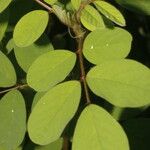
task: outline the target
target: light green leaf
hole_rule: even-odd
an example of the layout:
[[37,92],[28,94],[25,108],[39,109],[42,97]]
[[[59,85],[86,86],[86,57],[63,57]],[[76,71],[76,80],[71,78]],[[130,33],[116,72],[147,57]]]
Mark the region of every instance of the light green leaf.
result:
[[8,93],[1,99],[0,104],[0,121],[1,119],[0,128],[0,148],[1,146],[9,150],[16,149],[21,143],[23,141],[26,129],[26,110],[24,101],[23,97],[19,91],[18,91],[15,90]]
[[116,2],[117,2],[121,5],[130,10],[140,13],[147,15],[150,15],[150,1],[148,0],[116,0]]
[[0,87],[6,87],[13,86],[16,82],[16,74],[14,68],[12,64],[6,56],[0,51]]
[[88,30],[92,31],[98,28],[102,29],[105,28],[104,22],[101,16],[97,10],[93,7],[89,5],[88,5],[82,10],[81,14],[81,18],[80,18],[82,23]]
[[115,60],[119,59],[124,58],[129,54],[131,48],[132,36],[125,30],[117,27],[113,29],[104,28],[106,29],[98,29],[92,32],[86,37],[83,47],[83,53],[87,60],[94,64],[100,64],[105,61],[111,60]]
[[62,83],[49,90],[38,102],[34,108],[29,118],[28,125],[28,129],[29,135],[31,139],[33,142],[41,145],[45,145],[50,143],[58,139],[61,135],[65,127],[72,118],[74,116],[79,104],[81,93],[81,87],[79,82],[77,81],[67,81],[69,82]]
[[37,92],[34,97],[32,104],[32,111],[33,109],[39,100],[44,96],[46,92]]
[[46,91],[53,86],[62,81],[63,81],[70,72],[74,66],[76,61],[76,55],[73,53],[69,51],[65,50],[55,50],[57,51],[52,51],[44,54],[39,57],[35,60],[31,66],[28,71],[27,78],[27,82],[29,86],[30,86],[37,91]]
[[77,123],[77,126],[76,126],[74,135],[73,140],[73,146],[72,150],[117,150],[129,150],[129,147],[127,138],[122,128],[116,120],[106,111],[101,107],[99,107],[95,105],[88,105],[83,111]]
[[35,150],[62,150],[62,146],[63,142],[62,138],[61,138],[57,140],[56,141],[49,144],[45,146],[39,146],[35,147]]
[[25,72],[27,72],[32,63],[41,55],[54,49],[47,36],[45,35],[43,35],[38,41],[34,43],[29,46],[21,48],[16,46],[14,48],[16,58],[18,62],[18,63]]
[[6,46],[7,52],[8,55],[14,48],[15,44],[13,40],[14,39],[10,39],[7,44]]
[[0,0],[0,13],[5,10],[12,1],[13,0]]
[[52,5],[56,2],[58,1],[56,0],[43,0],[50,5]]
[[95,1],[94,3],[98,10],[106,17],[115,23],[121,26],[125,26],[126,24],[125,20],[123,16],[119,10],[109,3],[105,1]]
[[13,36],[15,44],[19,47],[26,47],[30,45],[38,39],[42,34],[46,28],[48,23],[49,17],[48,12],[47,12],[43,10],[35,10],[28,13],[21,18],[15,27]]
[[71,0],[71,2],[73,6],[76,10],[78,10],[82,1],[83,0]]
[[119,60],[117,61],[111,61],[104,63],[99,66],[97,66],[90,70],[87,76],[87,81],[90,88],[96,95],[100,96],[108,101],[112,104],[121,107],[140,107],[145,105],[150,104],[150,69],[145,66],[135,61],[131,60]]
[[4,36],[6,30],[8,25],[9,15],[9,11],[7,10],[2,13],[0,13],[0,42]]

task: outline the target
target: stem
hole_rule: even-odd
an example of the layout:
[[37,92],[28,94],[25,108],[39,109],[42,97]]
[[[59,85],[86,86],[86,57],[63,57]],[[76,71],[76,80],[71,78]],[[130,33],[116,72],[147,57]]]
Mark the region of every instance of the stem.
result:
[[49,6],[40,0],[35,0],[36,2],[45,8],[50,12],[53,12],[53,9]]
[[81,81],[83,82],[84,92],[85,90],[85,95],[87,103],[88,104],[92,103],[91,102],[90,98],[87,84],[86,79],[86,75],[84,65],[83,52],[82,54],[83,44],[84,38],[83,37],[79,37],[81,38],[77,39],[78,47],[77,53],[79,61],[80,67],[81,76],[80,74]]
[[69,150],[69,139],[67,137],[63,137],[63,150]]
[[1,91],[0,90],[0,94],[4,94],[5,93],[13,90],[22,89],[28,86],[27,84],[22,84],[24,85],[18,85],[14,87]]

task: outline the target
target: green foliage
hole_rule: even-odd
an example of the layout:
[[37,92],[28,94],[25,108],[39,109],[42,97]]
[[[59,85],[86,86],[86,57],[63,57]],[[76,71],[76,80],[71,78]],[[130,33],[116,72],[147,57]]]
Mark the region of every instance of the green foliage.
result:
[[81,14],[81,21],[84,26],[91,31],[95,30],[95,29],[99,28],[103,29],[105,27],[104,22],[101,16],[95,8],[89,5],[87,5],[84,9]]
[[60,82],[63,81],[72,69],[74,67],[76,59],[76,55],[73,53],[69,51],[65,50],[58,50],[56,51],[52,51],[44,54],[37,58],[31,66],[27,74],[27,82],[29,86],[38,91],[47,91],[47,90],[55,85]]
[[116,60],[124,58],[128,55],[130,51],[132,38],[130,34],[127,31],[117,27],[116,26],[113,30],[108,28],[96,30],[92,32],[86,37],[83,47],[83,53],[87,60],[94,64],[100,64],[105,61],[112,60]]
[[121,127],[116,120],[113,119],[111,115],[102,108],[95,105],[90,105],[84,109],[77,123],[77,124],[73,139],[73,150],[89,150],[93,149],[94,150],[105,149],[110,150],[114,149],[129,150],[129,148],[128,141],[126,135],[123,131]]
[[99,11],[105,16],[106,16],[106,18],[110,19],[112,21],[121,26],[125,26],[126,25],[125,20],[121,13],[120,12],[120,11],[110,4],[104,1],[95,1],[94,3]]
[[58,85],[55,87],[49,90],[38,102],[35,106],[29,118],[28,125],[28,130],[30,138],[36,143],[41,145],[45,145],[54,141],[58,139],[60,136],[64,128],[74,115],[78,107],[81,93],[81,90],[80,83],[76,81],[70,81]]
[[[131,27],[136,30],[136,33],[132,32],[134,37],[129,33],[131,24],[137,23],[129,17],[139,18],[144,22],[146,17],[139,15],[140,13],[150,15],[150,5],[149,0],[66,0],[0,0],[0,99],[0,150],[94,150],[147,150],[150,146],[148,139],[150,138],[150,132],[149,128],[150,122],[149,118],[150,92],[150,69],[143,64],[149,65],[149,60],[144,61],[133,55],[138,55],[139,48],[136,37],[138,36],[150,39],[150,33],[149,28],[146,24],[144,29],[142,24]],[[139,13],[138,16],[127,11],[124,7]],[[150,44],[145,42],[140,53],[144,52],[145,47]],[[148,51],[145,55],[149,55]],[[126,24],[128,25],[125,29]],[[143,61],[139,62],[137,60]]]
[[15,44],[19,47],[26,47],[28,46],[37,40],[42,34],[46,28],[48,23],[49,17],[47,12],[42,10],[36,10],[29,13],[22,17],[15,27],[13,36]]
[[0,87],[6,87],[13,86],[16,82],[16,74],[13,66],[9,59],[0,51],[0,65],[1,63],[0,72]]
[[78,10],[80,6],[82,0],[71,0],[71,2],[73,6],[76,10]]
[[2,147],[8,149],[15,149],[20,145],[23,140],[26,129],[26,112],[24,100],[20,92],[15,90],[13,90],[5,95],[1,100],[0,103],[0,118],[1,122],[0,127],[0,147]]
[[14,44],[14,49],[16,60],[17,58],[18,63],[22,69],[26,72],[27,72],[29,68],[36,58],[37,58],[41,55],[45,53],[51,51],[49,50],[53,50],[53,47],[48,38],[46,35],[43,35],[38,41],[26,47],[21,48],[15,45]]
[[89,86],[94,93],[102,97],[114,105],[122,107],[138,107],[143,106],[149,104],[150,94],[149,90],[150,90],[150,69],[141,64],[135,61],[131,60],[119,60],[117,61],[110,61],[103,63],[102,64],[91,69],[87,75],[87,81]]

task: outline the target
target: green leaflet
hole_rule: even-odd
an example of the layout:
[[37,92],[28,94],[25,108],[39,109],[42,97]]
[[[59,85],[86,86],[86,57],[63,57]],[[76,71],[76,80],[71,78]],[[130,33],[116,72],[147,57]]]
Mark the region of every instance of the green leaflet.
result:
[[90,88],[96,95],[100,96],[108,101],[112,104],[116,106],[123,107],[138,107],[150,104],[150,69],[145,66],[135,61],[131,60],[120,60],[116,61],[109,61],[93,68],[94,69],[91,69],[87,75],[87,81]]
[[8,25],[9,15],[9,10],[7,10],[2,13],[0,13],[0,42],[4,36],[6,30]]
[[49,17],[48,12],[47,12],[43,10],[35,10],[28,13],[21,18],[15,27],[13,36],[15,44],[19,47],[26,47],[30,45],[36,41],[42,34],[46,28],[48,23]]
[[55,50],[57,51],[52,51],[44,54],[37,58],[33,63],[29,69],[27,75],[27,82],[29,86],[30,86],[37,91],[46,91],[53,86],[62,81],[63,81],[73,68],[75,64],[76,60],[76,55],[73,53],[69,51],[65,50]]
[[95,1],[94,3],[97,8],[104,16],[112,21],[117,24],[121,26],[125,26],[126,24],[125,20],[123,16],[119,10],[112,5],[107,2],[103,1]]
[[0,12],[1,14],[3,10],[4,11],[12,1],[13,0],[0,0]]
[[79,82],[77,81],[67,81],[69,82],[62,83],[49,90],[38,102],[34,108],[29,118],[28,123],[28,129],[29,135],[31,139],[33,142],[41,145],[45,145],[50,143],[58,139],[61,135],[64,129],[67,124],[72,118],[74,116],[79,104],[81,93],[81,87]]
[[111,60],[115,60],[119,59],[124,58],[129,54],[131,48],[132,36],[126,30],[116,27],[113,29],[106,28],[104,29],[98,29],[90,33],[86,38],[84,42],[83,49],[83,53],[87,60],[94,64],[100,64],[105,61]]
[[18,63],[25,72],[27,72],[32,63],[41,55],[54,49],[47,36],[45,35],[43,35],[38,41],[26,47],[23,47],[23,48],[15,46],[14,48],[15,56],[17,60]]
[[56,2],[58,1],[56,0],[43,0],[50,5],[52,5]]
[[81,114],[77,123],[73,139],[73,146],[72,150],[117,150],[129,150],[129,147],[127,138],[123,130],[117,121],[106,111],[101,107],[99,107],[95,105],[90,105],[86,107]]
[[150,15],[150,1],[148,0],[116,0],[116,2],[117,2],[121,5],[130,10],[140,13],[148,15]]
[[4,95],[0,102],[0,121],[1,119],[0,128],[0,147],[3,147],[8,150],[13,150],[17,148],[21,143],[23,141],[26,129],[26,110],[24,100],[20,92],[15,90],[14,90]]
[[34,97],[32,104],[32,111],[33,109],[39,100],[44,96],[46,92],[37,92]]
[[0,51],[0,87],[6,87],[13,86],[16,82],[17,78],[16,80],[16,74],[14,68],[12,64],[6,56]]
[[74,9],[78,10],[82,1],[83,0],[71,0],[72,6],[73,4]]
[[134,118],[136,119],[132,119],[125,121],[124,121],[122,125],[123,125],[125,131],[126,131],[130,144],[130,146],[131,150],[148,150],[146,149],[150,147],[150,141],[149,143],[150,135],[150,119],[148,118]]
[[39,146],[35,147],[35,149],[33,150],[62,150],[63,139],[61,138],[57,140],[56,141],[49,144],[45,146]]
[[10,39],[7,44],[6,46],[7,52],[8,55],[14,48],[15,44],[13,40],[14,39]]
[[81,18],[80,18],[82,23],[88,30],[92,31],[98,28],[102,29],[105,28],[104,22],[101,16],[97,10],[93,7],[89,5],[88,5],[82,10],[81,14]]

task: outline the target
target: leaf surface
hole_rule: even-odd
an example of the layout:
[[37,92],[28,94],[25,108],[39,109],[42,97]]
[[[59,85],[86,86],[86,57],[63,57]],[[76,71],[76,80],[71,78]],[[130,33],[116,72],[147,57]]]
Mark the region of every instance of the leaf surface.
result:
[[132,36],[125,30],[117,27],[113,29],[104,28],[106,29],[98,29],[90,33],[86,38],[84,42],[83,49],[83,53],[87,60],[92,63],[95,64],[100,64],[105,61],[111,60],[115,60],[125,58],[129,53],[131,48]]
[[87,106],[83,111],[80,116],[76,126],[74,135],[73,140],[73,145],[72,149],[75,150],[115,150],[119,149],[124,150],[129,150],[129,147],[127,138],[125,133],[122,128],[116,120],[106,111],[103,108],[92,104],[92,105]]
[[16,82],[16,74],[13,66],[9,59],[0,51],[0,87],[6,87],[13,86]]
[[28,13],[21,18],[15,27],[13,36],[15,44],[19,47],[26,47],[30,45],[36,41],[42,34],[45,30],[47,26],[49,18],[48,12],[47,12],[43,10],[35,10]]
[[109,3],[105,1],[103,1],[99,0],[101,1],[95,1],[94,3],[97,8],[104,16],[112,21],[117,24],[121,26],[125,26],[126,24],[125,20],[123,16],[119,10]]
[[33,142],[41,145],[45,145],[55,141],[56,140],[60,137],[65,127],[72,118],[74,116],[79,104],[81,93],[81,87],[79,82],[77,81],[67,81],[69,82],[62,83],[49,90],[38,102],[35,106],[29,118],[28,125],[28,129],[29,135],[31,139]]
[[150,69],[145,66],[135,61],[131,60],[120,60],[116,61],[110,61],[102,64],[91,69],[87,75],[87,81],[90,88],[95,94],[103,98],[112,104],[116,106],[123,107],[141,107],[150,104]]
[[46,91],[51,87],[62,81],[63,81],[73,68],[75,64],[76,60],[76,55],[73,53],[69,51],[65,50],[55,50],[57,51],[52,51],[44,54],[37,58],[30,67],[28,71],[27,78],[27,82],[29,86],[30,86],[37,91]]
[[16,149],[21,143],[23,141],[26,129],[26,110],[24,101],[23,97],[19,91],[14,90],[4,95],[0,102],[0,121],[1,119],[0,128],[0,147],[3,147],[7,149],[8,150]]

